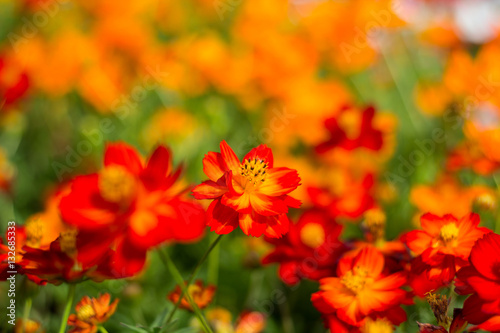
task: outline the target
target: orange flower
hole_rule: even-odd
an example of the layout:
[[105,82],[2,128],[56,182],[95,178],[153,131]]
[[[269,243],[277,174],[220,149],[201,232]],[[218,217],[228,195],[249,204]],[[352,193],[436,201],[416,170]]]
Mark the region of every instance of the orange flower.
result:
[[388,275],[384,273],[385,262],[384,257],[379,251],[372,247],[365,247],[354,257],[345,257],[340,260],[337,270],[338,277],[325,278],[320,280],[320,291],[312,294],[312,302],[317,309],[326,316],[335,316],[346,324],[360,327],[363,319],[380,311],[386,311],[401,304],[406,299],[406,292],[399,288],[406,283],[406,276],[401,272]]
[[[201,309],[207,307],[211,302],[215,292],[217,288],[213,285],[208,285],[205,287],[202,280],[198,280],[194,283],[189,286],[187,291],[189,295],[196,305]],[[168,295],[168,299],[173,303],[176,304],[178,301],[182,292],[180,286],[177,285],[173,291]],[[190,311],[194,311],[191,305],[185,296],[184,296],[180,302],[179,307]]]
[[417,257],[412,263],[412,277],[410,283],[415,290],[417,287],[416,293],[420,296],[431,290],[449,283],[453,280],[457,269],[468,265],[468,258],[475,241],[491,231],[484,227],[477,227],[480,222],[479,215],[472,213],[459,219],[449,214],[441,217],[428,213],[421,217],[421,225],[424,230],[417,230],[411,231],[402,236],[402,240]]
[[43,333],[46,331],[42,329],[41,330],[41,325],[39,322],[29,319],[27,319],[25,323],[23,319],[18,319],[16,322],[14,333]]
[[420,212],[427,212],[441,216],[451,212],[458,216],[462,216],[472,211],[473,205],[478,198],[484,194],[489,194],[493,195],[494,191],[485,186],[477,185],[468,187],[464,187],[451,177],[444,177],[431,185],[418,185],[412,188],[410,195],[410,201],[418,208]]
[[97,332],[99,326],[108,320],[115,312],[119,300],[115,299],[110,305],[111,296],[107,293],[102,295],[97,298],[91,298],[87,296],[83,297],[81,301],[76,306],[76,314],[71,314],[68,319],[68,325],[73,327],[68,333],[93,333]]
[[301,205],[298,200],[291,198],[288,194],[299,186],[300,180],[297,171],[283,167],[273,167],[273,153],[265,144],[251,150],[245,157],[242,163],[226,142],[222,141],[220,145],[221,153],[210,152],[203,160],[204,172],[211,179],[193,188],[193,195],[198,199],[213,199],[207,212],[208,220],[207,224],[218,234],[226,234],[231,232],[239,225],[245,234],[258,237],[264,234],[269,237],[279,238],[289,230],[289,221],[286,215],[289,207],[297,208]]

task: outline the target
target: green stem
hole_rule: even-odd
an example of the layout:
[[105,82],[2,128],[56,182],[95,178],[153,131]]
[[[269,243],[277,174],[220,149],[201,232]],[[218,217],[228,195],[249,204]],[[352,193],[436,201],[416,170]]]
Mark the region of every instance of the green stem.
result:
[[[211,244],[203,256],[198,262],[193,271],[189,277],[186,284],[186,288],[190,286],[193,281],[202,265],[207,258],[208,256],[216,246],[218,244],[222,237],[222,235],[219,235]],[[184,290],[182,290],[180,297],[178,301],[175,305],[173,309],[170,313],[166,321],[166,323],[170,323],[174,316],[182,299],[184,294]]]
[[25,301],[25,303],[23,315],[22,329],[22,333],[25,333],[25,330],[31,309],[32,305],[32,298],[28,296]]
[[213,333],[207,322],[196,303],[193,300],[188,291],[187,293],[188,286],[182,277],[179,271],[173,262],[170,256],[167,251],[162,251],[161,248],[158,252],[161,259],[167,267],[173,276],[182,291],[182,292],[179,298],[180,301],[184,297],[186,298],[199,321],[202,326],[203,331],[206,333]]
[[[208,266],[207,281],[213,285],[217,285],[219,269],[219,267],[220,247],[214,247],[212,255],[208,258]],[[213,236],[218,236],[217,234],[213,234]],[[214,241],[216,237],[214,237]]]
[[74,300],[76,284],[70,284],[68,288],[68,293],[65,307],[61,323],[59,331],[59,333],[64,333],[66,329],[68,318],[71,311],[72,305]]
[[99,326],[98,328],[100,332],[105,333],[109,333],[103,326]]
[[[497,216],[496,218],[494,232],[498,234],[500,234],[500,208],[497,208]],[[496,185],[498,190],[500,191],[500,179],[499,174],[495,174],[494,176],[493,174],[493,179]],[[500,204],[499,206],[497,202],[497,207],[500,207]]]

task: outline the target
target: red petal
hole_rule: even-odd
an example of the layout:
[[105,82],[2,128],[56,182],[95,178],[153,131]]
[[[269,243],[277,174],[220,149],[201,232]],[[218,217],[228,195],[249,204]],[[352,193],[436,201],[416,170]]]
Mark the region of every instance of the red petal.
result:
[[225,164],[223,159],[221,153],[214,152],[210,152],[206,154],[203,160],[203,171],[211,180],[215,182],[219,180],[223,176],[225,171],[227,171],[225,168]]
[[500,264],[500,235],[492,233],[490,233],[477,241],[471,250],[470,261],[475,268],[483,275],[489,279],[498,281],[500,277],[498,272],[498,268]]
[[273,168],[273,155],[272,150],[265,145],[266,144],[262,144],[255,148],[254,148],[245,156],[243,161],[248,160],[254,160],[252,159],[262,160],[266,163],[268,164],[268,168]]
[[268,171],[265,181],[259,186],[258,191],[269,196],[278,196],[289,193],[297,188],[300,184],[300,179],[296,170],[280,167],[282,168],[273,168]]
[[106,147],[104,158],[104,166],[114,165],[118,165],[122,166],[126,169],[133,174],[138,175],[142,172],[143,168],[141,158],[134,149],[130,146],[124,143],[116,143],[110,144]]
[[213,182],[215,181],[210,180],[203,182],[195,187],[192,191],[193,195],[196,199],[213,199],[217,198],[221,196],[228,191],[225,180],[222,178],[217,182]]
[[227,141],[222,141],[220,144],[220,148],[222,157],[227,168],[229,170],[233,171],[233,173],[239,173],[240,171],[241,164],[238,158],[234,152],[231,148],[226,142]]
[[234,230],[234,229],[238,227],[238,212],[231,208],[221,204],[220,198],[212,202],[209,207],[207,211],[207,225],[211,227],[211,231],[214,231],[218,234],[227,234]]

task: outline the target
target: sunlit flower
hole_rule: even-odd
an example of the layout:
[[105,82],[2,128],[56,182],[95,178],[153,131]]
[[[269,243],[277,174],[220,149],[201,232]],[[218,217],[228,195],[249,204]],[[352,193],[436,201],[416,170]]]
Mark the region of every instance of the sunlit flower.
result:
[[107,145],[104,158],[104,167],[99,173],[76,177],[72,183],[71,192],[61,200],[60,209],[64,221],[76,227],[82,232],[94,234],[94,238],[89,245],[89,253],[82,252],[81,256],[97,255],[106,251],[110,247],[116,248],[116,253],[112,263],[117,272],[121,272],[125,276],[134,275],[143,268],[148,249],[168,241],[189,242],[199,239],[203,234],[205,225],[203,209],[196,203],[183,198],[180,190],[176,189],[174,185],[181,171],[172,169],[171,154],[167,148],[161,146],[156,149],[145,164],[142,159],[131,146],[121,143]]
[[494,332],[500,331],[500,272],[498,268],[500,267],[500,234],[489,233],[475,243],[471,251],[469,259],[470,265],[462,268],[456,273],[458,278],[456,292],[460,294],[472,294],[465,302],[463,308],[463,314],[466,320],[476,326],[471,330],[482,330]]
[[[216,290],[216,286],[210,285],[204,286],[204,285],[202,280],[197,280],[195,283],[188,286],[187,291],[190,297],[197,306],[202,309],[208,306],[211,302]],[[182,292],[180,286],[177,285],[173,291],[168,295],[168,299],[174,304],[177,304],[178,301]],[[194,311],[190,303],[185,295],[184,295],[179,305],[179,307],[187,310]]]
[[265,145],[252,149],[241,162],[226,142],[222,141],[220,145],[221,153],[210,152],[203,160],[204,172],[211,179],[193,188],[193,195],[198,199],[213,199],[207,212],[208,218],[207,224],[218,234],[227,234],[239,226],[246,235],[258,237],[264,234],[269,237],[279,238],[289,230],[289,221],[286,215],[289,207],[298,208],[301,203],[287,195],[299,186],[300,180],[296,171],[283,167],[274,167],[272,150]]
[[429,213],[441,216],[446,214],[452,212],[457,216],[462,216],[472,211],[473,205],[480,196],[486,194],[494,195],[494,191],[486,186],[476,185],[465,187],[452,177],[443,177],[435,183],[431,185],[416,185],[411,189],[410,198],[411,203],[417,207],[420,212]]
[[406,276],[403,272],[387,275],[384,271],[385,261],[383,255],[373,247],[367,247],[354,257],[346,257],[340,260],[337,270],[337,277],[324,278],[320,280],[320,291],[312,295],[312,301],[315,307],[325,316],[335,316],[345,324],[360,327],[363,319],[380,311],[386,311],[401,304],[406,299],[406,292],[400,288],[406,283]]
[[262,264],[279,263],[279,276],[286,284],[296,284],[303,278],[318,280],[321,278],[334,275],[335,271],[336,263],[341,253],[345,251],[345,247],[339,239],[342,228],[337,222],[330,218],[324,212],[317,210],[309,210],[302,214],[297,223],[291,224],[289,232],[281,239],[265,238],[268,242],[274,245],[274,249],[262,259]]
[[85,295],[75,307],[76,314],[71,314],[68,319],[68,325],[73,326],[69,331],[69,333],[93,333],[97,332],[99,326],[106,322],[114,313],[118,304],[119,300],[115,299],[111,304],[111,295],[107,293],[102,295],[97,298],[91,298]]
[[[425,277],[430,281],[434,281],[439,286],[446,285],[452,281],[458,269],[467,265],[470,252],[475,241],[491,231],[484,227],[477,227],[480,222],[479,215],[472,213],[459,219],[449,214],[441,217],[428,213],[421,217],[421,225],[423,230],[417,230],[411,231],[404,235],[402,239],[412,252],[418,256],[412,264],[412,272],[416,279],[420,280]],[[434,289],[437,285],[430,285],[428,291]],[[420,293],[425,292],[425,287]]]

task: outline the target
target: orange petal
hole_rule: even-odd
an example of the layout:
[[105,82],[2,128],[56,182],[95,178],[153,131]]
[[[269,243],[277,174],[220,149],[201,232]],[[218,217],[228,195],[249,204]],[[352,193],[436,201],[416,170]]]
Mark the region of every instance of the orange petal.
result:
[[228,144],[223,140],[220,144],[220,148],[222,157],[228,169],[233,171],[233,173],[238,174],[239,174],[240,170],[240,166],[241,164],[238,158],[234,152]]

